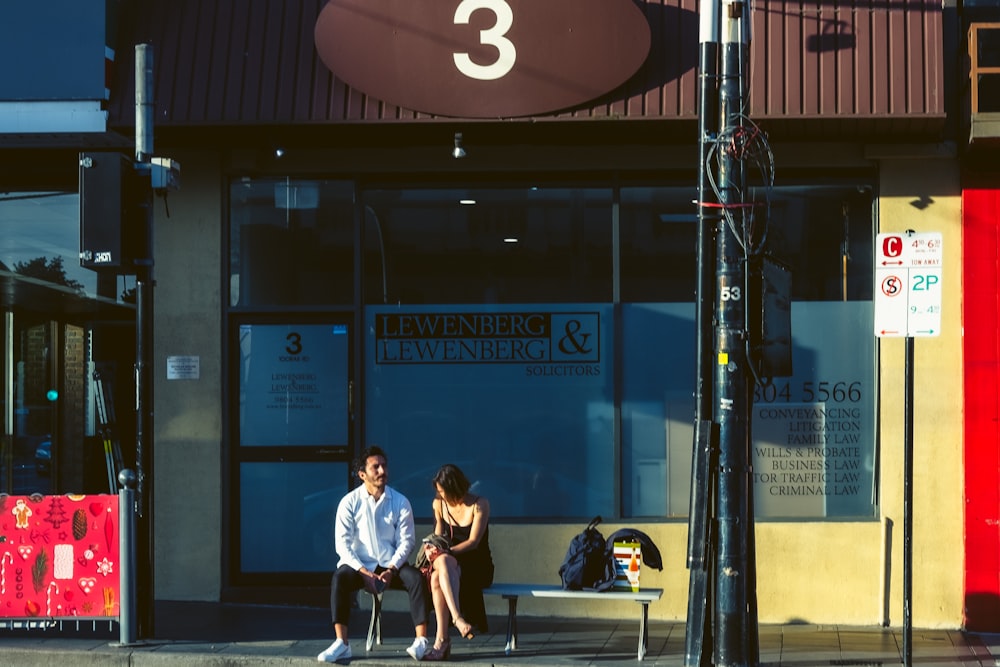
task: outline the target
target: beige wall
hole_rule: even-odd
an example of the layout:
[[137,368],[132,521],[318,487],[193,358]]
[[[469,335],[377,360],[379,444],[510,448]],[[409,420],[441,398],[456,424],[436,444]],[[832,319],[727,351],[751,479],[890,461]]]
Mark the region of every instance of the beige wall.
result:
[[[220,261],[223,256],[221,248],[222,183],[217,154],[172,151],[167,155],[181,164],[181,189],[169,195],[165,206],[162,199],[155,199],[154,250],[154,484],[155,595],[159,599],[218,600],[221,586],[222,479],[221,456],[222,420],[226,410],[222,407]],[[196,380],[166,380],[168,356],[194,355],[200,359],[200,377]]]
[[[221,588],[223,498],[221,460],[221,431],[225,408],[221,404],[221,235],[224,186],[217,155],[178,152],[169,156],[182,163],[182,189],[170,197],[170,218],[158,201],[156,212],[155,358],[156,596],[161,599],[218,600]],[[944,237],[943,333],[940,337],[915,340],[913,620],[916,627],[959,627],[962,618],[963,514],[960,277],[961,237],[957,162],[947,150],[930,149],[918,151],[841,144],[775,149],[779,184],[783,169],[805,166],[879,167],[879,231],[940,231]],[[757,526],[759,616],[762,623],[806,622],[857,625],[902,624],[903,521],[903,433],[904,341],[886,338],[881,345],[881,497],[883,518],[864,522],[761,522]],[[496,525],[490,529],[499,581],[554,582],[569,539],[584,526],[577,523],[562,525]],[[650,607],[650,618],[683,621],[687,614],[686,522],[601,524],[605,536],[626,524],[647,532],[662,550],[664,571],[643,570],[642,585],[665,588],[664,599]],[[627,617],[636,614],[635,603],[566,604],[533,599],[519,605],[519,614]],[[202,364],[200,380],[166,381],[167,355],[198,355]],[[669,164],[674,157],[643,152],[639,161],[646,166]],[[490,613],[506,614],[505,601],[488,599]],[[404,608],[403,596],[387,596],[387,608]]]
[[[960,181],[957,162],[945,152],[909,152],[872,148],[869,153],[881,162],[880,231],[940,232],[943,236],[942,332],[939,337],[914,339],[913,472],[913,624],[928,627],[959,627],[962,619],[964,564],[963,392],[961,256],[962,242]],[[884,339],[881,346],[881,420],[883,514],[895,523],[898,539],[893,540],[892,619],[897,624],[901,616],[904,437],[905,339]]]

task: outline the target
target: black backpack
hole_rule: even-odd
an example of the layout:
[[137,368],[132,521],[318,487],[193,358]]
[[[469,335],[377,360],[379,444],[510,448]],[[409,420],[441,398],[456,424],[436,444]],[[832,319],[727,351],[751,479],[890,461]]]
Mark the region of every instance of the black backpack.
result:
[[606,566],[608,557],[605,539],[596,526],[603,519],[598,515],[588,525],[585,530],[573,537],[571,541],[563,562],[559,569],[563,589],[572,590],[593,589],[597,583],[606,577]]

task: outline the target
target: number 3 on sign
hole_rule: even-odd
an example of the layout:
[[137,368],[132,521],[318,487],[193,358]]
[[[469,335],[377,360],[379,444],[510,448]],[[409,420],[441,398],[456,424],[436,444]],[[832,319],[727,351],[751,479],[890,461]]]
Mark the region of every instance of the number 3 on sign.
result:
[[491,28],[480,31],[480,43],[495,47],[498,52],[497,58],[492,64],[482,65],[473,62],[467,53],[453,53],[454,62],[459,71],[470,78],[481,80],[495,80],[501,78],[511,71],[516,61],[516,50],[512,42],[504,36],[513,24],[513,12],[506,0],[462,0],[458,6],[454,18],[454,24],[468,24],[472,13],[479,9],[487,9],[495,15],[496,21]]

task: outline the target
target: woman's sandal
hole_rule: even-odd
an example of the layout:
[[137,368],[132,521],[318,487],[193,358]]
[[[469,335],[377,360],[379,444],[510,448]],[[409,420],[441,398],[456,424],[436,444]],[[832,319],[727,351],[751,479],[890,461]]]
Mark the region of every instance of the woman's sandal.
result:
[[463,638],[470,639],[474,638],[474,627],[463,618],[460,617],[454,620],[454,624]]
[[451,650],[450,639],[443,639],[437,638],[433,647],[424,654],[422,661],[441,661],[449,659]]

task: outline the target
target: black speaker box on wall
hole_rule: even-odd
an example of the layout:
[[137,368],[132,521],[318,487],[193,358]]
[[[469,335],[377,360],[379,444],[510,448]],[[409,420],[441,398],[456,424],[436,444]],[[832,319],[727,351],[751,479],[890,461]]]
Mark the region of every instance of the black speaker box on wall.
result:
[[145,194],[143,180],[128,157],[118,152],[88,152],[80,154],[80,261],[82,267],[99,271],[112,271],[116,273],[130,273],[136,262],[144,253],[145,216],[142,204]]

